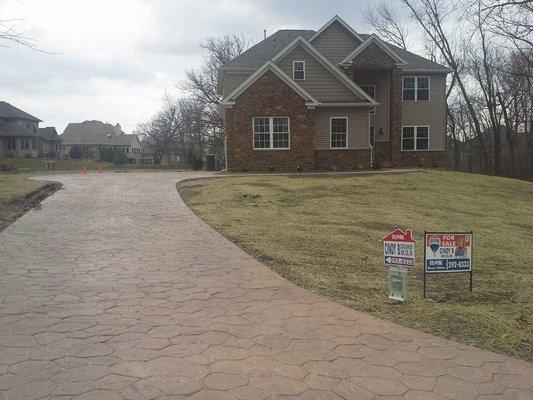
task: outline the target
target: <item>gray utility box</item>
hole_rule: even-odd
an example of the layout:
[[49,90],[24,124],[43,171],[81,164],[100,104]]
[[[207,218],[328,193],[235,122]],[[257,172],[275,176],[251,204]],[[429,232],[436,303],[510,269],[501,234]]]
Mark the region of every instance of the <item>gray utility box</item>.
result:
[[216,158],[215,154],[209,154],[205,156],[207,157],[206,158],[207,170],[210,171],[215,171],[216,169]]
[[401,301],[405,301],[407,292],[407,280],[408,268],[402,267],[397,267],[391,266],[389,269],[389,298],[395,300]]

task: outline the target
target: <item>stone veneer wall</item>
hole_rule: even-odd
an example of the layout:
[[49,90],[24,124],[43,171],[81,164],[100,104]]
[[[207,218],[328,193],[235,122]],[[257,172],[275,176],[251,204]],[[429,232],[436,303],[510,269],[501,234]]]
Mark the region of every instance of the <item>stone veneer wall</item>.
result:
[[387,161],[394,162],[398,161],[398,158],[401,153],[401,135],[403,115],[402,84],[402,72],[397,68],[391,71],[390,88],[390,115],[389,124],[390,122],[389,131],[389,153]]
[[[324,150],[315,150],[314,111],[306,108],[304,99],[295,92],[272,72],[267,72],[239,96],[234,107],[225,110],[225,116],[227,140],[228,168],[230,172],[291,172],[300,171],[305,172],[317,170],[328,171],[346,171],[370,168],[371,153],[370,149]],[[452,164],[453,153],[446,151],[401,152],[402,102],[402,75],[400,69],[391,70],[390,89],[391,100],[390,113],[389,142],[376,142],[374,150],[374,161],[388,167],[448,167]],[[290,150],[253,150],[253,116],[288,116],[290,120]],[[352,76],[357,73],[357,67],[353,66]]]
[[371,149],[346,149],[344,150],[315,150],[315,164],[317,170],[328,171],[349,171],[367,169],[371,169]]
[[[305,100],[273,73],[268,71],[238,97],[235,106],[225,110],[225,116],[227,139],[228,167],[229,171],[275,171],[311,171],[315,170],[314,129],[313,110],[308,110],[305,105]],[[252,118],[262,116],[268,117],[279,116],[286,116],[290,118],[290,150],[274,149],[253,150],[253,135]]]

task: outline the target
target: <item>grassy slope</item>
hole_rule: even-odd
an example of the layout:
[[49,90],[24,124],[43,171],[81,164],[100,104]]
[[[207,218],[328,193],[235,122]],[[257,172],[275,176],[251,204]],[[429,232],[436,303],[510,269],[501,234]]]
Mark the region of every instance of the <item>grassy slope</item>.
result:
[[[0,158],[0,164],[11,165],[18,170],[41,171],[45,169],[45,163],[46,159],[40,158]],[[61,171],[80,171],[83,167],[83,160],[65,159],[55,159],[56,164],[55,169]],[[95,162],[88,162],[87,165],[90,170],[96,170],[100,164]],[[113,163],[101,163],[105,169],[113,166]]]
[[30,194],[35,192],[45,186],[47,182],[41,181],[29,180],[29,175],[21,174],[0,173],[0,231],[6,226],[8,225],[24,211],[25,205],[18,203]]
[[[532,275],[533,183],[479,175],[434,171],[363,177],[293,177],[271,176],[239,177],[186,182],[179,189],[191,208],[218,230],[282,275],[299,285],[346,305],[401,324],[498,352],[531,359],[532,329],[524,320],[530,319],[533,288]],[[429,300],[422,299],[423,230],[475,230],[475,256],[474,293],[468,292],[468,274],[429,276]],[[408,300],[404,305],[392,304],[388,301],[387,272],[382,263],[382,246],[379,239],[396,226],[414,229],[417,246],[417,268],[409,274]]]

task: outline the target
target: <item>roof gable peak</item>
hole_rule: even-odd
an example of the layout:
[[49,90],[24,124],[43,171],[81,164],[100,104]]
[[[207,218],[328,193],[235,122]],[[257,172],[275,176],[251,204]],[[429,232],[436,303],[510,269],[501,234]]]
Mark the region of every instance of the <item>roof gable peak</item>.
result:
[[235,103],[235,99],[241,95],[244,91],[268,71],[272,72],[295,91],[311,105],[317,105],[319,103],[314,97],[282,71],[276,64],[269,60],[253,74],[240,85],[231,93],[226,98],[222,100],[221,104],[225,106],[231,106]]
[[358,55],[371,44],[374,43],[377,45],[399,65],[405,65],[406,63],[401,57],[375,34],[372,34],[357,47],[347,56],[342,60],[340,64],[343,65],[350,64],[357,55]]
[[350,79],[307,40],[303,36],[298,36],[270,60],[275,63],[276,63],[297,46],[300,45],[324,67],[353,93],[368,101],[370,104],[377,105],[374,99],[373,99],[354,82]]
[[311,42],[323,32],[331,25],[336,22],[340,24],[350,33],[357,39],[362,42],[364,41],[360,35],[349,25],[340,17],[337,15],[335,15],[312,36],[309,40],[309,42]]

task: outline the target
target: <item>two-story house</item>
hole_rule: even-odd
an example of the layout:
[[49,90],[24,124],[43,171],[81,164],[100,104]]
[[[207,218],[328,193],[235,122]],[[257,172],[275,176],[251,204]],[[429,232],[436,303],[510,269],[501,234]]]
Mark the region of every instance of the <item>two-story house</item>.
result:
[[142,153],[142,146],[136,134],[125,134],[118,123],[114,125],[95,120],[78,123],[69,123],[61,136],[62,140],[62,146],[64,154],[68,156],[73,146],[79,147],[85,158],[97,161],[101,159],[101,151],[104,149],[111,149],[114,151],[121,151],[125,153],[129,164],[139,165],[144,157]]
[[39,128],[39,124],[41,120],[14,106],[4,101],[0,101],[0,156],[19,157],[54,157],[59,156],[61,141],[54,127]]
[[309,30],[280,30],[252,47],[220,68],[218,89],[223,98],[220,107],[225,122],[227,165],[229,171],[296,171],[365,169],[378,162],[388,166],[443,166],[449,161],[449,153],[445,151],[445,101],[446,77],[450,70],[443,66],[383,41],[375,35],[359,34],[336,15],[317,31]]

